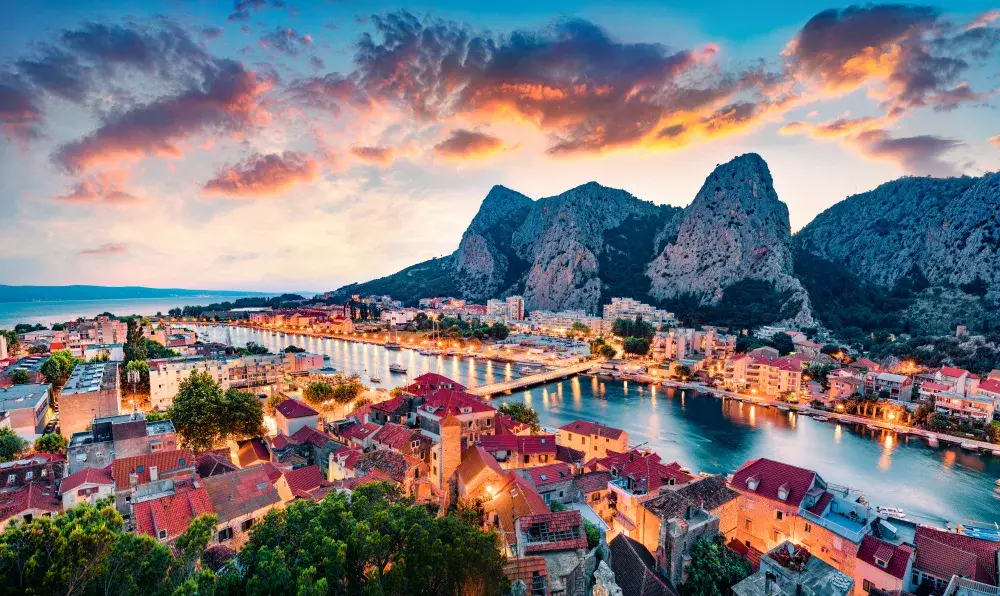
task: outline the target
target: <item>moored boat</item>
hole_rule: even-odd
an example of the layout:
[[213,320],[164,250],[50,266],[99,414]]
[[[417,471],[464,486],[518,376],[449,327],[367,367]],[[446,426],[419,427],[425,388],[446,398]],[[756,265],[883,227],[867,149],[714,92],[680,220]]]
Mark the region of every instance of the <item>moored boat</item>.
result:
[[407,370],[402,364],[397,363],[393,363],[389,365],[389,371],[392,373],[402,374],[406,374]]
[[900,520],[906,520],[906,514],[902,509],[894,507],[883,506],[879,506],[875,508],[879,515],[885,517]]

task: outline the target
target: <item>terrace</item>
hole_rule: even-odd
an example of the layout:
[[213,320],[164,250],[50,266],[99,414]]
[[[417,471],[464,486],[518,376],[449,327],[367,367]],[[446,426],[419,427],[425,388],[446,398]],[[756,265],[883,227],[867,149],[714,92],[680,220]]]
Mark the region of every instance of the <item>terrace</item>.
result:
[[876,517],[869,506],[849,497],[849,492],[845,489],[838,489],[830,487],[825,494],[831,496],[825,500],[821,498],[819,505],[802,510],[801,514],[804,519],[821,526],[855,543],[859,543],[869,530],[869,523]]

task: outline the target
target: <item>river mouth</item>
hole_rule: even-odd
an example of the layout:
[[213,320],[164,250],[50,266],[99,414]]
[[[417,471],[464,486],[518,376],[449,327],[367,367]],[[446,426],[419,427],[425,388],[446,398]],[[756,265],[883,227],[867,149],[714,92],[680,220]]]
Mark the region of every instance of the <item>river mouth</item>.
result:
[[[971,453],[954,446],[930,447],[923,438],[902,436],[888,431],[871,431],[863,425],[818,421],[798,414],[679,389],[639,387],[635,384],[587,377],[576,377],[494,398],[495,406],[505,401],[523,401],[537,410],[542,426],[553,429],[577,419],[593,420],[628,431],[631,443],[649,447],[667,461],[676,461],[695,472],[731,473],[748,460],[764,457],[815,470],[829,483],[860,489],[873,504],[902,508],[910,520],[936,526],[974,521],[1000,523],[1000,457]],[[442,374],[470,387],[517,377],[517,367],[465,357],[423,356],[413,349],[391,350],[368,344],[261,331],[250,328],[191,325],[210,340],[243,345],[248,341],[260,343],[277,353],[289,344],[329,356],[328,365],[346,372],[372,370],[378,360],[384,389],[403,385],[425,371]],[[395,362],[406,366],[407,374],[390,374],[388,366]]]

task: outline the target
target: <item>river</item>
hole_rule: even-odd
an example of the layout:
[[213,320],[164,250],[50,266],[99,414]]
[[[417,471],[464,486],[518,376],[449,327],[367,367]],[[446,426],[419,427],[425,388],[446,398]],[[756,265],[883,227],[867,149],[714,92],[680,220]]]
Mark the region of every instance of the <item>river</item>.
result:
[[[542,426],[554,428],[581,417],[626,430],[634,444],[643,443],[667,461],[676,461],[698,472],[731,473],[747,460],[766,457],[815,470],[828,482],[859,489],[875,504],[901,507],[914,520],[941,526],[948,522],[979,521],[1000,522],[1000,457],[972,454],[955,447],[932,448],[923,439],[904,437],[889,432],[869,430],[859,425],[820,422],[794,413],[727,400],[685,390],[639,388],[632,384],[579,377],[504,396],[494,401],[523,401],[538,411]],[[191,326],[209,339],[243,345],[249,340],[261,343],[276,352],[291,344],[330,357],[329,365],[342,371],[363,373],[379,368],[383,387],[401,386],[423,372],[438,372],[469,386],[511,378],[519,374],[511,366],[465,358],[420,355],[414,350],[389,351],[374,345],[237,328]],[[390,374],[387,366],[394,361],[408,367],[407,375]]]

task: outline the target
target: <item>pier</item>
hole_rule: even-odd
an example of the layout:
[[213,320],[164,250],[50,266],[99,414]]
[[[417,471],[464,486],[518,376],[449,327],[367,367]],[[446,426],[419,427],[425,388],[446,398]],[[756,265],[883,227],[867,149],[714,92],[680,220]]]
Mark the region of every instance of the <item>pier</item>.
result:
[[511,380],[467,389],[467,392],[483,397],[488,397],[558,380],[565,379],[590,369],[595,365],[592,361],[580,363]]

